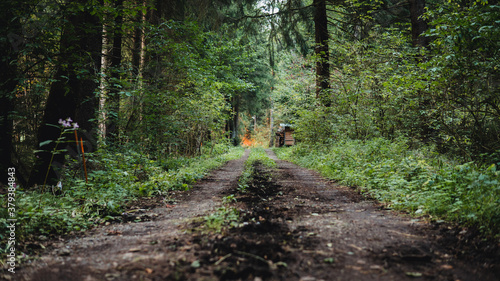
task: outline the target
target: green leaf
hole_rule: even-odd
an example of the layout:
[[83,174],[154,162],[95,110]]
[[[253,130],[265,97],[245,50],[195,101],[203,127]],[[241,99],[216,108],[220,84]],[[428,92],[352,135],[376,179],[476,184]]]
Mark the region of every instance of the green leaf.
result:
[[62,126],[52,124],[48,124],[48,123],[45,125],[53,127],[60,129],[61,127]]
[[44,141],[39,144],[40,147],[47,145],[53,142],[53,140],[46,140],[48,141]]

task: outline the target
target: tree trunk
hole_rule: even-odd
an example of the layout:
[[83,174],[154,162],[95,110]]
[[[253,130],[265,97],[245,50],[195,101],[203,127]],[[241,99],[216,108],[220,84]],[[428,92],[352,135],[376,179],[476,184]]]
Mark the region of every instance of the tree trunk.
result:
[[234,146],[239,145],[238,133],[238,129],[239,123],[238,125],[239,117],[240,98],[240,94],[236,94],[233,98],[233,114],[231,125],[231,140]]
[[[116,8],[118,13],[115,19],[115,26],[113,38],[113,44],[111,62],[110,66],[112,83],[114,85],[119,84],[120,76],[120,68],[122,60],[122,43],[123,33],[122,29],[123,21],[123,4],[124,0],[116,0]],[[118,138],[118,134],[119,132],[118,127],[120,104],[120,89],[115,86],[110,87],[109,97],[110,97],[108,109],[110,114],[108,114],[108,124],[106,128],[106,136],[107,142],[114,143]]]
[[99,102],[99,116],[98,120],[99,136],[100,140],[105,141],[106,137],[106,119],[107,121],[106,106],[107,94],[109,86],[108,85],[108,80],[107,76],[110,62],[109,61],[109,57],[111,53],[109,46],[110,38],[109,34],[110,32],[110,28],[107,22],[108,15],[104,14],[104,20],[102,34],[102,42],[101,65],[100,89]]
[[13,121],[9,115],[13,108],[13,104],[12,100],[14,97],[14,91],[16,87],[17,70],[15,64],[11,63],[17,56],[18,48],[22,43],[21,30],[21,26],[18,20],[12,20],[15,19],[11,5],[11,2],[7,1],[4,3],[0,4],[0,36],[10,40],[0,40],[0,50],[2,50],[0,57],[0,147],[0,183],[8,184],[8,168],[13,167],[12,159],[13,145],[12,139],[13,127]]
[[[38,143],[49,140],[56,141],[60,134],[60,129],[49,126],[45,124],[58,124],[58,120],[70,117],[80,125],[79,133],[84,137],[87,146],[86,151],[92,151],[92,144],[95,140],[95,131],[96,127],[95,120],[98,102],[95,91],[99,84],[95,80],[100,67],[101,43],[101,32],[102,28],[97,17],[91,14],[92,5],[85,0],[77,1],[85,6],[85,10],[79,10],[66,16],[67,23],[61,36],[60,57],[56,74],[47,99],[42,125],[38,132]],[[51,151],[55,146],[55,142],[43,147],[44,151],[36,153],[37,160],[29,180],[30,185],[44,183],[47,171],[48,171],[48,179],[47,183],[52,184],[56,182],[59,177],[58,170],[53,168],[63,166],[65,161],[65,154],[56,154],[51,164]],[[65,149],[64,144],[57,149]]]
[[411,30],[412,28],[412,42],[413,46],[427,47],[429,42],[429,38],[421,35],[427,30],[428,26],[426,21],[421,18],[425,11],[425,7],[426,3],[425,0],[409,0],[410,6]]
[[329,51],[328,38],[329,40],[328,26],[328,22],[326,6],[326,0],[314,0],[313,4],[315,8],[314,16],[315,30],[315,52],[317,61],[316,64],[316,97],[326,106],[330,106],[330,102],[324,91],[330,88],[330,82],[329,84],[330,74]]

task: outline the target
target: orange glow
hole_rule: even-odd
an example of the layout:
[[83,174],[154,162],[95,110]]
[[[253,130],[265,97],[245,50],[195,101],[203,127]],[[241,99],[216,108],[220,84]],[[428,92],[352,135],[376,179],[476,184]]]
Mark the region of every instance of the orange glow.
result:
[[247,147],[253,146],[255,141],[250,138],[251,137],[244,136],[242,140],[242,146],[249,146]]

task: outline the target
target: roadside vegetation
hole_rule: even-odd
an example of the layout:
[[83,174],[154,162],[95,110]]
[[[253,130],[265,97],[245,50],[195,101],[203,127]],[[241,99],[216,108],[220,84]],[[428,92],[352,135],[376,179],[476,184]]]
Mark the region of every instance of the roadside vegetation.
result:
[[[251,150],[247,159],[244,164],[244,169],[238,180],[238,188],[234,191],[242,194],[251,193],[255,196],[259,193],[260,186],[257,186],[261,181],[255,179],[259,177],[267,181],[271,175],[268,173],[260,174],[256,169],[257,166],[261,166],[261,171],[262,168],[270,170],[276,167],[276,162],[269,158],[263,147],[253,147]],[[232,205],[237,202],[238,195],[234,194],[230,194],[223,198],[223,205],[216,211],[204,217],[202,229],[215,232],[222,232],[225,228],[243,226],[240,221],[242,214]]]
[[[167,190],[186,190],[206,173],[230,159],[240,157],[244,149],[229,146],[272,146],[277,128],[282,124],[291,124],[298,147],[275,150],[283,158],[320,171],[325,176],[356,187],[393,208],[480,228],[484,234],[499,237],[500,229],[500,24],[500,6],[497,1],[366,0],[206,1],[171,0],[157,1],[79,1],[10,0],[0,2],[0,97],[0,241],[8,239],[8,219],[16,217],[16,242],[40,239],[84,230],[96,224],[114,220],[135,198],[164,196]],[[262,148],[254,148],[239,182],[240,191],[259,192],[252,183],[269,181],[269,174],[255,172],[255,164],[274,167]],[[233,213],[221,210],[220,217],[232,219]],[[211,223],[216,229],[219,222],[216,217]]]
[[500,172],[495,164],[485,165],[472,162],[461,164],[435,152],[432,147],[410,148],[407,141],[402,139],[392,141],[380,138],[365,140],[342,140],[323,146],[317,146],[302,144],[288,148],[280,148],[274,150],[279,157],[305,167],[319,171],[323,176],[349,186],[355,186],[362,192],[384,203],[390,208],[408,211],[417,216],[425,215],[435,221],[444,220],[459,223],[463,225],[479,227],[484,234],[500,238],[500,178]]
[[255,174],[255,165],[261,164],[267,168],[275,168],[276,164],[273,160],[268,157],[263,147],[257,147],[252,149],[248,159],[246,160],[244,170],[238,181],[239,188],[240,192],[246,192],[250,183],[251,183]]
[[[35,239],[46,239],[51,236],[60,235],[87,229],[97,224],[120,217],[123,210],[137,199],[142,197],[167,196],[167,191],[174,190],[188,190],[193,183],[205,176],[207,172],[219,167],[230,160],[240,158],[244,150],[239,147],[219,146],[211,154],[207,153],[194,157],[180,157],[161,160],[152,160],[141,153],[135,152],[133,148],[127,149],[122,152],[106,150],[88,154],[90,170],[88,176],[88,183],[81,179],[77,165],[73,168],[69,165],[61,182],[62,188],[54,187],[49,191],[41,192],[37,189],[27,191],[17,190],[17,207],[20,211],[17,215],[17,241],[21,246],[24,240]],[[0,238],[5,240],[7,214],[1,214],[0,219]],[[0,195],[2,202],[6,200],[8,196]],[[1,212],[7,212],[7,208],[2,208]]]
[[[425,8],[414,9],[417,5],[410,5],[409,11],[395,9],[387,14],[385,8],[396,7],[396,1],[386,1],[378,7],[375,0],[370,5],[344,9],[364,14],[355,21],[364,27],[348,33],[331,26],[329,39],[330,55],[329,60],[319,60],[292,52],[284,53],[277,65],[275,90],[271,95],[274,108],[273,117],[281,123],[291,124],[298,147],[275,150],[279,157],[319,171],[327,177],[357,188],[393,208],[408,211],[420,216],[424,215],[436,220],[445,220],[480,228],[484,234],[499,237],[500,229],[500,142],[499,47],[500,29],[498,25],[500,6],[494,1],[475,1],[460,3],[456,1],[410,1]],[[342,22],[351,22],[348,15],[331,13]],[[329,73],[317,73],[318,69],[328,69]],[[412,18],[410,27],[404,19]],[[330,78],[320,80],[323,74]],[[318,91],[318,84],[325,86]]]

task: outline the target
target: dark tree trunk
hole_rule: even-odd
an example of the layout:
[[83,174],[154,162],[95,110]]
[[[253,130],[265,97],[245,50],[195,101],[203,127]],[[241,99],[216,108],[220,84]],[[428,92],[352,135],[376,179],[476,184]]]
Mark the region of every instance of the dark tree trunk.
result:
[[150,23],[157,24],[161,23],[166,20],[185,21],[185,0],[155,0],[155,8],[152,13],[152,17]]
[[[84,138],[86,145],[86,151],[92,150],[92,144],[95,139],[97,99],[95,91],[98,86],[96,75],[99,71],[100,64],[101,34],[102,27],[99,23],[99,19],[91,14],[91,4],[84,0],[77,1],[87,8],[83,11],[79,10],[67,16],[67,23],[61,37],[61,56],[58,62],[58,69],[55,76],[56,81],[52,84],[47,101],[42,124],[37,135],[39,143],[49,140],[56,141],[60,134],[60,129],[49,126],[47,124],[58,125],[58,120],[70,117],[80,125],[79,133]],[[36,153],[37,160],[31,174],[29,184],[43,184],[50,165],[47,183],[52,184],[56,182],[59,177],[57,168],[65,164],[65,154],[56,154],[50,167],[51,155],[50,151],[56,146],[54,142],[41,148],[45,151]],[[61,143],[57,149],[64,149],[66,145]],[[68,136],[68,140],[74,140],[74,136]]]
[[12,139],[13,127],[13,121],[9,115],[13,108],[14,91],[16,87],[17,70],[15,64],[10,62],[16,59],[18,48],[22,46],[23,41],[21,36],[21,26],[18,20],[13,20],[14,16],[11,2],[6,1],[0,5],[0,37],[9,40],[0,40],[0,50],[2,50],[0,57],[0,183],[7,184],[8,180],[7,168],[13,167],[12,159],[13,145]]
[[426,21],[421,18],[425,11],[425,7],[426,3],[425,0],[409,0],[410,6],[411,30],[412,28],[412,42],[413,46],[426,47],[429,42],[429,38],[420,35],[427,30],[428,26]]
[[[139,72],[142,40],[143,27],[141,26],[136,26],[134,30],[133,40],[132,61],[133,72],[134,78],[138,76]],[[142,22],[143,14],[142,12],[139,12],[135,20],[138,23]]]
[[[111,85],[118,84],[120,77],[120,68],[122,60],[122,42],[123,34],[122,30],[123,20],[123,4],[124,0],[119,0],[115,2],[118,13],[115,19],[115,25],[113,37],[113,44],[111,61],[110,66],[112,82]],[[118,138],[119,129],[118,128],[120,97],[120,89],[112,85],[109,94],[110,98],[108,102],[109,105],[108,110],[108,124],[106,130],[106,140],[111,143],[115,142]]]
[[230,130],[231,130],[230,134],[233,145],[239,145],[238,131],[239,121],[240,100],[240,94],[236,94],[233,98],[233,114],[230,126]]
[[330,106],[330,103],[324,91],[330,88],[330,81],[329,83],[330,75],[329,51],[328,38],[329,40],[328,26],[328,22],[326,6],[326,0],[314,0],[313,4],[315,8],[314,16],[315,30],[315,41],[316,45],[315,49],[315,53],[317,57],[316,70],[316,97],[326,106]]

